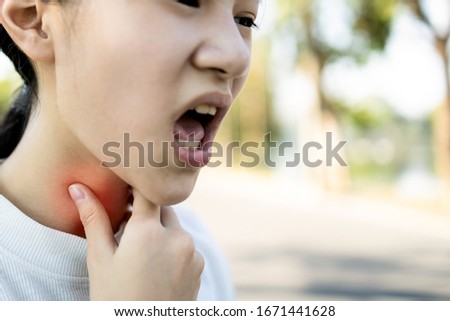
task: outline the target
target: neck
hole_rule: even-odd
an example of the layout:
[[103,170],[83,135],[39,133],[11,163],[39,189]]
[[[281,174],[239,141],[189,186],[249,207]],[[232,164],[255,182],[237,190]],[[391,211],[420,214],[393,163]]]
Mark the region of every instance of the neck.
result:
[[118,229],[127,211],[129,194],[129,186],[108,169],[100,166],[100,161],[87,151],[61,122],[45,115],[45,111],[41,110],[29,123],[22,139],[16,149],[0,167],[0,192],[27,215],[36,221],[51,228],[79,236],[84,236],[84,230],[80,221],[78,212],[68,192],[68,187],[74,183],[81,183],[90,188],[102,203],[110,217],[111,222],[114,232]]

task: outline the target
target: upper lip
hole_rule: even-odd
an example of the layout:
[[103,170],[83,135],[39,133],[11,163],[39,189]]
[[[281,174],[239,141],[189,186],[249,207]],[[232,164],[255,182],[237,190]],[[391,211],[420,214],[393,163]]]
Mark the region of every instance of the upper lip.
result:
[[213,93],[209,93],[201,95],[194,99],[190,102],[182,109],[180,117],[189,110],[201,105],[206,105],[218,108],[218,111],[222,110],[226,110],[226,111],[230,108],[232,103],[232,99],[231,95],[218,92]]

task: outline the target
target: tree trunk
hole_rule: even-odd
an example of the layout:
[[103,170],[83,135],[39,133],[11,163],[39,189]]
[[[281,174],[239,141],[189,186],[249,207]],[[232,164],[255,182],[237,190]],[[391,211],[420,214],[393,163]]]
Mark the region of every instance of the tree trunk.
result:
[[447,49],[448,39],[442,39],[436,38],[435,43],[435,47],[441,58],[444,64],[445,68],[446,94],[443,102],[435,114],[434,125],[435,147],[435,157],[436,171],[438,175],[442,180],[441,199],[442,206],[446,211],[450,209],[450,200],[448,196],[450,195],[450,86],[449,59]]
[[[319,159],[324,162],[317,168],[306,168],[306,175],[308,180],[316,186],[327,192],[346,192],[349,186],[349,174],[348,167],[343,167],[334,160],[332,166],[327,166],[325,160],[326,133],[331,131],[333,144],[336,145],[339,141],[343,140],[341,127],[338,119],[333,107],[329,105],[322,88],[322,76],[325,65],[325,61],[319,52],[311,51],[309,57],[302,57],[301,69],[308,74],[313,81],[316,87],[317,93],[315,105],[310,112],[307,118],[299,121],[299,126],[300,140],[303,144],[310,141],[317,142],[324,147],[320,152],[310,154],[312,160]],[[345,147],[340,154],[345,159]]]

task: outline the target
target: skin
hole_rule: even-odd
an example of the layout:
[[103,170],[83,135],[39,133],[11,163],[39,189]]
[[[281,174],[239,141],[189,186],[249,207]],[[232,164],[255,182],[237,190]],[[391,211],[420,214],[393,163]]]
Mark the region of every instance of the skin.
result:
[[[39,98],[23,138],[14,152],[0,167],[0,192],[37,222],[55,229],[87,238],[89,246],[88,261],[93,299],[124,299],[123,283],[132,276],[126,274],[128,264],[141,256],[142,260],[135,263],[135,287],[130,289],[128,299],[191,299],[195,297],[203,264],[170,209],[161,207],[184,201],[192,191],[200,169],[195,167],[181,168],[175,165],[175,154],[169,154],[170,165],[165,168],[139,167],[137,153],[131,153],[131,167],[100,167],[101,161],[107,161],[101,147],[109,141],[122,142],[124,133],[131,133],[131,139],[146,146],[148,141],[155,142],[155,159],[162,158],[159,142],[172,142],[175,123],[184,112],[187,104],[197,97],[212,92],[235,99],[242,88],[249,71],[251,47],[251,29],[236,22],[235,18],[256,18],[258,0],[203,0],[197,8],[172,0],[111,0],[82,1],[64,6],[33,0],[0,0],[0,21],[18,46],[34,61],[38,76]],[[131,193],[140,205],[134,207],[123,246],[118,247],[112,236],[126,216]],[[172,288],[158,296],[144,295],[153,292],[147,287],[157,280],[166,280],[165,284],[182,284],[188,274],[194,281]],[[160,258],[160,275],[153,270],[155,258]],[[68,190],[73,183],[78,183],[78,193]],[[169,267],[178,266],[179,270],[164,274]],[[158,243],[168,251],[158,253]],[[111,282],[113,276],[124,276],[116,282]],[[144,271],[154,271],[152,279]],[[153,252],[147,248],[154,243]],[[183,263],[173,261],[178,257]]]
[[[190,196],[199,172],[198,168],[180,168],[174,165],[173,155],[169,155],[171,164],[168,168],[139,167],[136,153],[131,153],[131,167],[102,168],[99,164],[103,160],[109,160],[103,155],[102,146],[108,142],[122,142],[124,133],[131,133],[131,139],[146,146],[149,141],[156,142],[155,158],[161,158],[158,142],[172,142],[174,123],[184,111],[185,105],[197,96],[210,92],[219,92],[234,99],[241,89],[249,71],[251,44],[251,29],[236,23],[233,18],[237,16],[255,16],[258,3],[252,0],[207,0],[199,9],[174,1],[161,0],[115,1],[113,6],[109,0],[81,1],[77,8],[67,7],[28,0],[17,2],[2,0],[3,23],[15,41],[35,61],[39,71],[39,102],[25,135],[13,155],[6,160],[0,172],[1,182],[9,182],[1,187],[1,191],[26,213],[43,224],[72,234],[83,235],[83,230],[76,209],[66,189],[73,183],[82,183],[90,188],[102,202],[110,216],[114,231],[122,220],[130,186],[140,191],[147,200],[157,205],[168,205],[180,202]],[[27,168],[28,175],[23,175],[23,168]],[[41,31],[47,36],[42,38]]]

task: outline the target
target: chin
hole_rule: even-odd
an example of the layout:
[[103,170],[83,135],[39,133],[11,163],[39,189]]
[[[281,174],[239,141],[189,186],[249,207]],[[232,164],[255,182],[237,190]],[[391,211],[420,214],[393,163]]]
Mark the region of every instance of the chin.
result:
[[180,175],[177,177],[172,179],[168,179],[163,182],[159,184],[157,190],[154,189],[155,185],[149,187],[146,191],[145,188],[141,191],[144,196],[149,200],[155,204],[162,206],[168,206],[177,204],[182,202],[186,200],[193,192],[198,175],[194,175]]
[[162,191],[162,193],[155,198],[154,196],[153,198],[155,203],[162,206],[169,206],[174,205],[180,203],[184,201],[192,194],[193,188],[194,187],[190,188],[183,188],[167,189],[166,191]]

